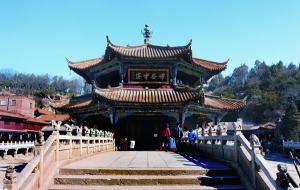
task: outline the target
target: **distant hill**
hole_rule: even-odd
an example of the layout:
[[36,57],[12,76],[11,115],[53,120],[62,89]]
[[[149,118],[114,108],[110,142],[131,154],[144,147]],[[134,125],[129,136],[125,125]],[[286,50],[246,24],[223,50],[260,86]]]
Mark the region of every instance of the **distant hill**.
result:
[[[300,139],[299,110],[300,106],[300,67],[293,64],[292,63],[285,66],[281,61],[276,64],[268,65],[264,62],[256,61],[254,67],[250,69],[244,64],[236,68],[231,75],[224,78],[222,75],[218,75],[211,79],[206,90],[211,92],[216,95],[222,95],[233,98],[243,98],[247,97],[247,105],[244,110],[234,115],[229,115],[223,119],[231,119],[238,116],[250,121],[258,123],[264,123],[269,121],[277,123],[283,128],[289,128],[292,122],[294,126],[291,133],[299,131],[298,139]],[[290,112],[291,107],[296,108],[293,112]],[[287,118],[288,113],[290,118]]]

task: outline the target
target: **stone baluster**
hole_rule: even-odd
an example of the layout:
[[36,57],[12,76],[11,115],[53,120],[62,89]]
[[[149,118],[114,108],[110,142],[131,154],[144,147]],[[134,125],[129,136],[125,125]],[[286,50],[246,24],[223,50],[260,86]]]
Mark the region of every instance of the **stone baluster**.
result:
[[55,160],[58,161],[59,161],[59,143],[60,145],[59,136],[59,131],[61,127],[61,122],[57,122],[53,120],[50,122],[52,122],[53,134],[54,135],[56,136],[56,145],[55,156]]
[[16,172],[14,166],[11,165],[10,164],[6,170],[5,176],[3,180],[3,189],[6,190],[17,190],[16,181]]
[[67,136],[69,136],[69,159],[73,158],[72,157],[73,149],[73,143],[72,134],[72,130],[73,128],[71,127],[74,127],[67,124],[64,124],[64,125],[66,128],[67,132]]
[[238,140],[238,136],[242,134],[242,119],[238,119],[237,122],[233,122],[234,132],[234,159],[237,164],[238,162],[238,149],[240,145],[239,144]]
[[209,131],[210,125],[209,126],[205,126],[203,129],[204,143],[207,144],[211,144],[211,141],[209,140],[205,140],[207,139],[209,135]]
[[83,147],[82,142],[82,127],[76,126],[75,127],[77,136],[81,137],[80,138],[79,142],[80,146],[80,155],[81,157],[83,153],[82,148],[83,148],[82,145]]
[[250,141],[252,149],[251,154],[251,165],[252,173],[251,171],[252,175],[252,181],[251,179],[254,189],[256,189],[256,174],[257,168],[256,170],[255,154],[260,154],[260,149],[259,149],[261,145],[261,144],[258,137],[256,135],[252,134],[250,137]]
[[43,179],[44,171],[44,146],[43,146],[45,142],[44,140],[44,136],[43,132],[39,131],[38,133],[37,142],[35,146],[36,146],[37,154],[41,155],[40,156],[40,161],[38,166],[39,168],[39,179],[38,184],[40,190],[43,186],[44,188],[44,177]]
[[93,150],[92,148],[93,152],[95,152],[95,133],[96,135],[95,130],[94,128],[91,128],[91,135],[92,139],[91,137],[92,141],[91,139],[92,145]]
[[202,128],[199,128],[197,132],[198,139],[198,143],[203,143],[202,138]]

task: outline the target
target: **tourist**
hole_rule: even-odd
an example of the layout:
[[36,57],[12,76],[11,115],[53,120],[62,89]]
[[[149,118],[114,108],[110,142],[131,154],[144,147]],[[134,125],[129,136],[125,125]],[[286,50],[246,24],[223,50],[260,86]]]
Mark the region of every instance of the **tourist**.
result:
[[178,124],[176,128],[172,131],[172,136],[175,140],[177,147],[179,143],[180,142],[182,137],[183,137],[183,132],[182,131],[181,124]]
[[167,151],[168,151],[169,147],[169,138],[171,134],[170,132],[169,125],[170,124],[166,123],[162,131],[163,145],[164,150]]
[[121,151],[127,151],[128,149],[128,145],[127,138],[121,138],[120,141],[120,147]]
[[191,143],[195,143],[196,140],[196,136],[192,129],[189,129],[188,136],[188,141]]

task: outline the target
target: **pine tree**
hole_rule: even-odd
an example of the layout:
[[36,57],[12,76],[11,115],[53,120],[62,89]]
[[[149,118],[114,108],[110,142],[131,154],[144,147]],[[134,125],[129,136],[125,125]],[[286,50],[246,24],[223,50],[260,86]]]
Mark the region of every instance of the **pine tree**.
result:
[[300,115],[298,111],[297,107],[295,103],[292,103],[288,109],[283,119],[281,129],[282,134],[285,138],[290,140],[299,141],[300,137]]

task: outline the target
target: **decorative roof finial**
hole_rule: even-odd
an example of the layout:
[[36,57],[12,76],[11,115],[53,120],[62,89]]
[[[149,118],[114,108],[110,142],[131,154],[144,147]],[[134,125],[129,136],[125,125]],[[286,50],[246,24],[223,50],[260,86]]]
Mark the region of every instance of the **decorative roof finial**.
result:
[[143,35],[145,39],[144,38],[144,43],[147,44],[151,43],[150,42],[150,38],[152,35],[152,31],[151,33],[149,25],[145,24],[144,31],[145,32],[142,32]]

